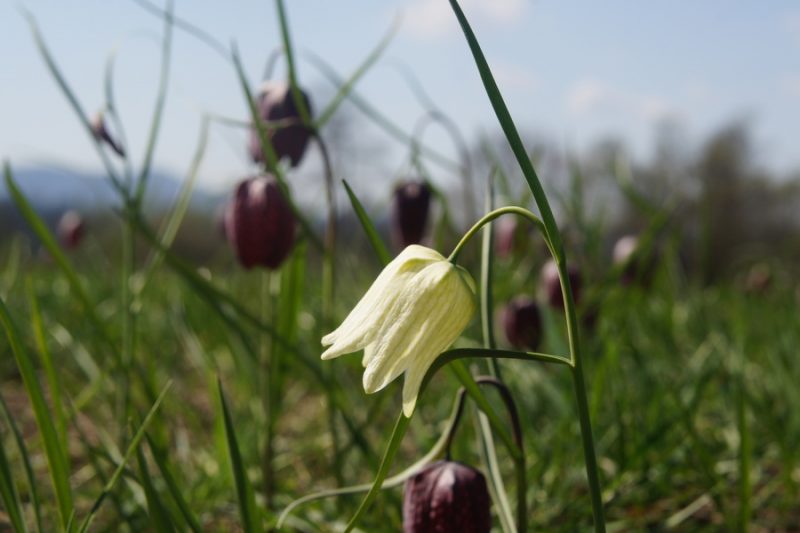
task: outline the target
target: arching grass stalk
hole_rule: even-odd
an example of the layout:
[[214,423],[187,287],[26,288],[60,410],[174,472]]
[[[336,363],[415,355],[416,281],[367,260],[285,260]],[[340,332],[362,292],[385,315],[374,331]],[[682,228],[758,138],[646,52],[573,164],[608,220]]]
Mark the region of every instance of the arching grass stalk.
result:
[[566,315],[568,339],[572,364],[572,374],[581,431],[587,475],[590,489],[595,529],[598,533],[605,532],[605,520],[596,458],[580,350],[575,304],[567,272],[567,261],[560,233],[540,180],[533,166],[475,35],[461,8],[456,0],[449,0],[452,9],[461,27],[471,52],[489,100],[532,193],[542,216],[545,238],[558,268]]
[[599,481],[590,418],[588,402],[581,362],[577,333],[577,317],[575,304],[562,250],[556,249],[550,241],[543,221],[527,210],[519,207],[508,206],[493,210],[473,225],[455,247],[448,260],[455,264],[461,251],[468,241],[486,224],[504,214],[515,214],[526,218],[541,232],[558,268],[565,308],[568,340],[570,351],[570,365],[575,393],[579,420],[595,521],[595,531],[605,532],[605,525]]

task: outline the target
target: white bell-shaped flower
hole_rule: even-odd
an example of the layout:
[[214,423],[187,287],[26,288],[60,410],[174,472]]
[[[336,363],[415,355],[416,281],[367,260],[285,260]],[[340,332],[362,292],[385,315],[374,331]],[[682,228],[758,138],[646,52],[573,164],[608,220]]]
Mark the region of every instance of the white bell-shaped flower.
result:
[[380,390],[402,373],[406,372],[403,390],[403,412],[408,418],[413,413],[422,380],[435,359],[455,341],[471,320],[476,310],[474,281],[466,270],[450,262],[435,250],[417,245],[410,245],[386,266],[367,292],[337,329],[321,339],[323,346],[329,346],[321,357],[325,360],[363,349],[363,387],[368,394]]

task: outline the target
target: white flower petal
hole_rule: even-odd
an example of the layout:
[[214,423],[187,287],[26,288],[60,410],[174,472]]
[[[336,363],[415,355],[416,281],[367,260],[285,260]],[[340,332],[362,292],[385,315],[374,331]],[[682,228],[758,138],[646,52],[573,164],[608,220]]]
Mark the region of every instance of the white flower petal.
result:
[[365,368],[363,376],[363,385],[366,392],[371,393],[381,389],[404,372],[403,405],[405,416],[412,416],[422,379],[439,354],[455,341],[475,313],[475,287],[468,273],[459,267],[455,267],[436,251],[419,245],[412,245],[403,250],[381,273],[364,296],[338,328],[322,339],[323,345],[330,345],[321,358],[328,359],[364,348],[362,364]]
[[441,295],[438,286],[444,283],[451,267],[449,263],[441,261],[430,265],[414,277],[410,285],[398,300],[403,303],[402,309],[390,315],[394,319],[382,325],[381,329],[376,336],[376,344],[370,355],[366,360],[366,369],[364,375],[365,390],[370,393],[381,389],[405,370],[405,362],[412,353],[420,349],[425,349],[428,332],[438,320],[438,313],[441,309]]

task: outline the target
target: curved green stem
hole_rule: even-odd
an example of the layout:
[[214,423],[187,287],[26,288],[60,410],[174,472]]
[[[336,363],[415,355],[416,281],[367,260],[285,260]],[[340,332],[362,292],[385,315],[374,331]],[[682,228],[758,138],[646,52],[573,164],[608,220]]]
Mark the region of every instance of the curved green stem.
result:
[[464,235],[448,258],[450,262],[455,264],[462,249],[466,244],[484,225],[505,214],[515,214],[527,219],[536,226],[538,230],[542,233],[548,246],[552,250],[551,244],[547,238],[547,234],[544,223],[536,215],[524,208],[515,206],[506,206],[494,210],[485,215],[474,224]]
[[586,391],[581,359],[574,299],[567,274],[567,263],[560,232],[540,179],[535,170],[476,37],[466,17],[457,0],[448,0],[461,27],[488,97],[502,129],[515,156],[542,216],[545,240],[558,266],[565,306],[572,372],[584,451],[587,475],[590,488],[595,531],[599,533],[605,533],[605,520]]

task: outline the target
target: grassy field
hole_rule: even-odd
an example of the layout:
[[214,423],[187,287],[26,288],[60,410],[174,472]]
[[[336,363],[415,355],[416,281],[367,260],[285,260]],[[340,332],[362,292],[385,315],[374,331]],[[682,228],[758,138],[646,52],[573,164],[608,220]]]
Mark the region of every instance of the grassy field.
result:
[[[216,379],[225,389],[244,471],[255,488],[257,515],[267,522],[293,499],[320,489],[371,481],[400,405],[397,385],[367,398],[361,389],[358,356],[345,357],[334,364],[320,362],[319,273],[306,248],[298,249],[290,265],[306,271],[295,311],[298,354],[282,353],[280,373],[280,415],[274,423],[273,481],[267,505],[263,466],[265,431],[264,389],[270,373],[261,357],[270,338],[239,317],[237,326],[226,322],[226,315],[169,269],[161,268],[132,302],[136,343],[125,375],[103,336],[115,347],[124,336],[118,277],[107,257],[76,255],[78,281],[86,290],[105,333],[99,334],[63,273],[12,252],[2,271],[2,293],[47,401],[47,412],[67,456],[67,478],[78,517],[84,517],[121,462],[126,447],[160,390],[172,383],[147,429],[148,441],[138,448],[145,462],[132,457],[101,507],[93,528],[116,527],[123,521],[134,530],[149,529],[154,517],[144,478],[158,495],[169,521],[187,527],[171,482],[201,528],[224,530],[241,521]],[[800,427],[794,358],[800,335],[794,314],[798,299],[791,287],[778,285],[760,294],[749,294],[737,285],[699,289],[683,279],[677,262],[664,259],[650,287],[595,284],[596,322],[582,330],[587,380],[609,529],[729,530],[747,525],[758,532],[797,528],[797,440]],[[562,368],[518,361],[502,361],[502,375],[515,396],[523,423],[531,528],[568,531],[591,523],[571,381]],[[26,450],[46,531],[58,522],[56,499],[48,479],[48,461],[26,388],[5,337],[2,341],[2,395]],[[426,452],[440,435],[459,382],[444,370],[422,399],[397,464],[409,464]],[[289,266],[279,276],[209,269],[203,275],[257,316],[269,316],[270,287],[285,286]],[[539,257],[496,261],[494,295],[498,307],[516,293],[536,291]],[[342,317],[378,271],[378,261],[341,254],[335,316]],[[357,497],[343,496],[298,508],[291,525],[305,530],[336,529],[353,513]],[[36,505],[9,419],[3,425],[5,455],[29,524]],[[366,531],[396,529],[402,489],[387,490],[361,524]],[[566,342],[562,318],[551,311],[546,314],[543,352],[564,353]],[[453,457],[480,465],[474,425],[464,423]],[[473,323],[458,345],[480,345],[480,324]],[[502,449],[497,449],[503,473],[512,487],[513,465]],[[121,416],[122,390],[129,395],[129,416]],[[488,373],[479,361],[473,368],[478,373]]]
[[[360,353],[322,362],[321,338],[341,323],[393,255],[351,189],[339,215],[302,212],[292,201],[291,168],[277,157],[256,105],[251,106],[265,172],[272,173],[298,235],[285,261],[275,270],[241,268],[228,255],[199,266],[182,259],[171,247],[186,211],[205,143],[203,136],[183,193],[160,229],[152,227],[141,215],[153,151],[139,164],[110,165],[111,151],[86,117],[33,25],[45,62],[96,143],[119,197],[119,244],[111,250],[88,238],[67,252],[17,187],[12,165],[5,165],[5,183],[14,203],[42,246],[35,254],[22,236],[2,244],[0,270],[0,408],[0,530],[68,531],[338,531],[351,526],[363,531],[400,531],[404,479],[444,454],[480,469],[489,480],[495,531],[799,531],[797,443],[800,439],[800,370],[794,360],[800,341],[797,313],[800,286],[776,264],[760,284],[741,273],[707,283],[686,267],[683,229],[672,208],[652,205],[628,189],[621,195],[640,209],[645,228],[634,260],[614,266],[606,249],[603,222],[583,214],[579,188],[561,200],[562,227],[557,226],[550,204],[466,20],[460,20],[479,72],[528,189],[520,198],[488,194],[484,220],[470,230],[454,226],[444,191],[432,191],[439,206],[426,243],[450,257],[477,281],[475,318],[431,369],[412,418],[402,416],[400,379],[371,396],[364,393]],[[507,302],[523,294],[538,299],[543,319],[543,341],[536,352],[522,352],[507,343],[500,314]],[[297,116],[326,154],[318,133],[383,48],[383,42],[315,118]],[[500,228],[497,207],[534,225],[510,253],[498,253],[493,237]],[[557,259],[561,308],[546,305],[539,272],[551,255]],[[196,37],[202,32],[159,12],[165,23],[162,53],[166,59],[175,27]],[[296,88],[290,34],[282,2],[277,2],[291,82]],[[509,402],[484,382],[489,375],[501,383],[520,417],[520,434],[515,434]],[[513,189],[503,166],[495,163],[491,174],[502,193]],[[247,100],[254,100],[235,51],[230,54]],[[333,232],[336,220],[356,221],[358,236]],[[652,269],[625,283],[626,266],[649,263]],[[163,90],[153,115],[152,146],[156,144]],[[582,272],[581,290],[567,275],[567,262]],[[330,198],[340,185],[327,170]],[[425,150],[410,139],[415,155],[424,160]],[[461,400],[466,408],[461,419],[452,415]]]

